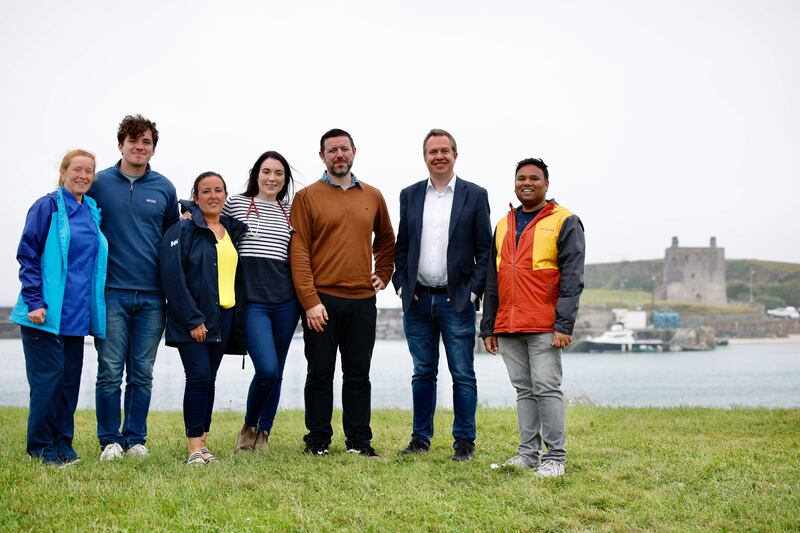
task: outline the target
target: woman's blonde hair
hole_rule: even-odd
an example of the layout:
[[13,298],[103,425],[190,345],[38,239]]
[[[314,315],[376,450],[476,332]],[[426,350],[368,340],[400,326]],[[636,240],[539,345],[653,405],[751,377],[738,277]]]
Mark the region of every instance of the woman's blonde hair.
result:
[[96,167],[96,159],[95,154],[86,150],[80,149],[73,149],[65,154],[60,165],[58,185],[61,186],[64,182],[63,176],[70,164],[72,159],[75,157],[82,156],[91,158],[95,163],[95,169]]

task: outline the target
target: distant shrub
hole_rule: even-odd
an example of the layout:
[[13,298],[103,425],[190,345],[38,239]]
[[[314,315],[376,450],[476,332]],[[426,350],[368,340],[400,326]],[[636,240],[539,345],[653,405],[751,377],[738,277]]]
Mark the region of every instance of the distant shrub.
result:
[[729,301],[739,301],[744,302],[749,300],[749,293],[750,289],[748,283],[739,280],[735,280],[727,283],[727,296]]
[[786,302],[782,299],[778,297],[767,295],[762,294],[754,298],[756,302],[764,305],[766,309],[771,309],[786,306]]

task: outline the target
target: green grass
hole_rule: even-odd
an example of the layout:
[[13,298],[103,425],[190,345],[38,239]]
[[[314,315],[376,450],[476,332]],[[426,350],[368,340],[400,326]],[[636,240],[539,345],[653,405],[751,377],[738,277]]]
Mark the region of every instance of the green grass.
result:
[[232,455],[231,450],[242,414],[229,412],[216,413],[209,444],[221,462],[203,467],[186,467],[181,413],[157,412],[150,414],[150,457],[100,464],[92,410],[77,413],[76,446],[83,462],[64,469],[49,468],[24,458],[26,409],[0,407],[0,530],[223,530],[478,531],[529,530],[673,531],[740,530],[782,531],[800,529],[800,410],[720,409],[689,408],[665,409],[602,408],[581,406],[568,408],[568,475],[561,480],[538,481],[530,471],[512,472],[490,470],[489,463],[502,461],[515,452],[516,424],[514,410],[479,409],[476,460],[466,464],[453,463],[447,435],[453,412],[437,413],[437,434],[430,455],[402,460],[395,454],[407,443],[411,418],[409,411],[380,410],[373,413],[374,444],[384,458],[377,460],[343,454],[340,413],[336,412],[334,445],[330,457],[302,456],[303,414],[299,411],[280,412],[268,455]]
[[[733,267],[735,271],[749,272],[749,267],[752,266],[766,270],[783,274],[795,274],[800,272],[800,263],[794,263],[773,261],[750,259],[730,259],[725,262],[729,267]],[[747,279],[745,276],[743,279]]]
[[[580,301],[581,305],[604,305],[610,309],[620,307],[634,308],[638,307],[649,311],[651,304],[651,294],[645,291],[635,290],[591,289],[584,289]],[[742,305],[713,306],[709,305],[655,300],[656,310],[663,310],[667,309],[686,314],[733,314],[760,313],[752,308]]]
[[582,294],[580,301],[581,305],[605,305],[610,308],[615,307],[625,307],[634,308],[638,306],[649,308],[651,301],[651,295],[648,291],[630,290],[598,289],[585,289]]

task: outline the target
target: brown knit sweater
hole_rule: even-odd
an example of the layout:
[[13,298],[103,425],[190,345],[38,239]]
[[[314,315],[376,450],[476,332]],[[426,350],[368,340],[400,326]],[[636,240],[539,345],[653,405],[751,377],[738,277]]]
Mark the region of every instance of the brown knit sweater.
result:
[[[355,299],[365,299],[376,295],[370,278],[373,272],[388,286],[393,270],[394,248],[395,238],[386,204],[379,190],[360,181],[353,187],[343,191],[320,180],[297,192],[292,203],[291,222],[296,231],[291,240],[290,249],[290,260],[293,280],[299,301],[305,311],[320,303],[317,291],[333,296]],[[373,254],[375,265],[373,270]]]

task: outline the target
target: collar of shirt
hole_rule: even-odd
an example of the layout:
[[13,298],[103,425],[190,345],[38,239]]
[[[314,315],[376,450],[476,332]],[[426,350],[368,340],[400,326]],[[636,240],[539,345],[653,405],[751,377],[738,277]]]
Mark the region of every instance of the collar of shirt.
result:
[[[324,171],[322,177],[322,181],[331,186],[339,188],[344,190],[342,187],[334,183],[331,179],[326,171]],[[355,174],[351,172],[351,179],[350,186],[351,188],[355,186],[360,184]]]
[[441,192],[437,191],[432,182],[430,176],[427,182],[426,191],[431,190],[440,197],[447,193],[449,188],[449,192],[454,192],[455,185],[457,176],[454,174],[448,182],[445,187]]
[[76,197],[68,190],[62,186],[63,196],[68,216],[79,210],[84,206],[84,202],[78,202]]

